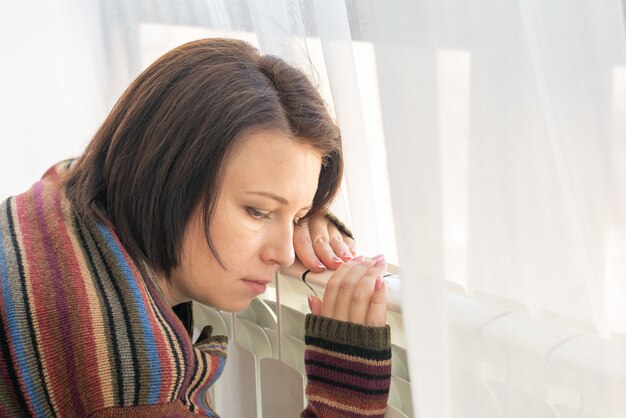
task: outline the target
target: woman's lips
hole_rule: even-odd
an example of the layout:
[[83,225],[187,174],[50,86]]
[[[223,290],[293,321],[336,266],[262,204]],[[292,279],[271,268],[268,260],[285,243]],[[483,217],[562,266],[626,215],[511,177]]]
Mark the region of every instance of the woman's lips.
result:
[[261,294],[265,292],[268,284],[271,283],[271,280],[261,280],[247,279],[243,279],[244,284],[254,293],[259,294]]

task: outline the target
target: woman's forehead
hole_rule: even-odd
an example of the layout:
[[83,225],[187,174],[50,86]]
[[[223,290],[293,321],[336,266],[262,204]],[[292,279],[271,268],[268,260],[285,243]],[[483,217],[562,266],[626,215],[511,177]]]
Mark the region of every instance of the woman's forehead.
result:
[[240,142],[228,159],[225,169],[225,187],[232,187],[240,189],[255,189],[249,191],[263,191],[273,193],[279,192],[289,195],[311,195],[311,199],[315,192],[321,167],[321,157],[319,153],[308,146],[300,143],[276,131],[260,131],[242,137]]

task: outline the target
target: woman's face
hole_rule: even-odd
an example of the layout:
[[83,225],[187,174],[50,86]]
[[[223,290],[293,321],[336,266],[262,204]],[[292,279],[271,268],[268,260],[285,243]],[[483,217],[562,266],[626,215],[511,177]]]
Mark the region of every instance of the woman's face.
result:
[[227,311],[239,311],[245,309],[253,298],[264,292],[280,265],[291,265],[295,258],[292,241],[294,222],[305,215],[312,203],[317,188],[321,165],[321,156],[311,148],[299,144],[275,131],[261,131],[244,137],[234,149],[230,157],[225,163],[225,174],[216,208],[210,223],[210,232],[215,248],[223,263],[224,269],[213,255],[206,241],[203,225],[203,214],[200,208],[192,215],[183,240],[180,266],[173,270],[168,280],[161,280],[160,284],[171,306],[191,299]]

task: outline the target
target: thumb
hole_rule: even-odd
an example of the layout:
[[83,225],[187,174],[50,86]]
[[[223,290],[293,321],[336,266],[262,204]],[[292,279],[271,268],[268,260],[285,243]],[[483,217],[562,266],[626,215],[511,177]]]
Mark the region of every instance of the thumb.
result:
[[374,292],[372,295],[371,302],[366,320],[366,326],[379,327],[385,326],[387,317],[387,283],[381,278],[377,278]]
[[308,303],[312,314],[316,315],[320,315],[321,313],[321,306],[322,302],[318,297],[310,295],[308,298]]

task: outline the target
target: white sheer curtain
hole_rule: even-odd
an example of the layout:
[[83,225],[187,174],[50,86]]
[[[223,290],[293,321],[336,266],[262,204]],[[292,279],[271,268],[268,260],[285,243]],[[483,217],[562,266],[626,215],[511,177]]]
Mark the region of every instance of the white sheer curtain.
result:
[[104,72],[103,63],[102,36],[99,29],[98,10],[79,1],[47,2],[21,2],[1,1],[0,6],[0,85],[0,200],[24,190],[42,175],[46,168],[58,161],[78,154],[107,112],[103,97],[109,89],[103,81]]
[[[618,1],[428,1],[389,3],[372,2],[369,12],[375,46],[401,266],[403,270],[403,304],[412,376],[413,401],[420,416],[619,417],[625,415],[624,385],[626,354],[623,336],[626,331],[626,209],[624,205],[625,89],[626,40],[623,4]],[[455,318],[460,311],[447,290],[447,282],[461,283],[472,301],[515,309],[498,311],[468,329],[454,327],[472,318]]]
[[404,326],[407,338],[414,414],[420,417],[626,417],[626,198],[626,40],[623,3],[618,0],[500,0],[496,1],[436,0],[386,2],[362,0],[190,0],[185,2],[104,0],[91,2],[60,0],[53,3],[3,1],[0,16],[0,87],[0,131],[2,135],[0,199],[25,189],[52,163],[79,153],[126,85],[157,56],[182,42],[208,36],[226,36],[244,39],[303,68],[316,80],[343,129],[346,161],[346,186],[335,210],[353,226],[364,254],[382,253],[401,266]]

